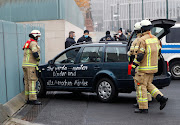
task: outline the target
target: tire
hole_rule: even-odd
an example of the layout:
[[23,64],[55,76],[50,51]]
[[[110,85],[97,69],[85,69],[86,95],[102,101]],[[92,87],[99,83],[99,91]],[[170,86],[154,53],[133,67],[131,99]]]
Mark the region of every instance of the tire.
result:
[[176,62],[172,62],[170,65],[170,70],[172,77],[172,79],[180,79],[180,61],[174,61]]
[[37,97],[45,97],[46,95],[46,91],[43,83],[41,79],[38,79],[38,81],[36,83]]
[[115,99],[116,98],[118,94],[115,88],[114,83],[109,79],[107,78],[103,78],[99,80],[96,87],[96,92],[98,97],[100,101],[105,102],[112,102],[114,98]]

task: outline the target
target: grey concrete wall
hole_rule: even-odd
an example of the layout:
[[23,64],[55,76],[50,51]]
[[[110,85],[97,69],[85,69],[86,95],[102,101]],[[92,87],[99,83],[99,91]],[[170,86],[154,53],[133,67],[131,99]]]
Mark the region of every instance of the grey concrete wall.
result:
[[36,24],[37,25],[24,25],[11,22],[4,21],[0,21],[0,73],[1,71],[0,80],[0,103],[3,104],[7,102],[20,93],[24,90],[23,77],[22,61],[23,61],[23,52],[22,48],[27,40],[29,39],[29,34],[33,29],[37,29],[41,31],[42,32],[42,36],[41,41],[40,40],[39,44],[41,47],[41,62],[39,63],[44,63],[45,57],[44,41],[45,37],[43,37],[44,33],[44,27]]

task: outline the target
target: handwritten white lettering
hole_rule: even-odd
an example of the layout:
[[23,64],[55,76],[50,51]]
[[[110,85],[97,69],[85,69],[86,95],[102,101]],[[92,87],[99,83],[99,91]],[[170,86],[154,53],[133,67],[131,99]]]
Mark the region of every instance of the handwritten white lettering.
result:
[[81,67],[73,67],[72,71],[73,70],[76,70],[74,71],[81,70],[87,70],[88,68],[88,66],[84,66],[83,64],[81,65],[79,66]]

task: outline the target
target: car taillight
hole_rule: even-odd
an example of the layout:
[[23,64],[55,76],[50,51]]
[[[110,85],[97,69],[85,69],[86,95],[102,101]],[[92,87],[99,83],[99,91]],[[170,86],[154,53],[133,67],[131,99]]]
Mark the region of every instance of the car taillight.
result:
[[167,64],[167,72],[169,72],[169,62],[167,61],[166,60]]
[[128,75],[131,75],[132,64],[129,64],[128,67]]

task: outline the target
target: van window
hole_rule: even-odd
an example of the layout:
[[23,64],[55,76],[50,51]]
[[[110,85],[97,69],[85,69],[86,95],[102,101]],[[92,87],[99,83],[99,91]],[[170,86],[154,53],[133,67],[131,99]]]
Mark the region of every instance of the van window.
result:
[[171,27],[170,32],[171,33],[167,34],[166,39],[166,43],[180,43],[180,37],[179,32],[180,34],[180,28],[172,28]]
[[106,47],[106,51],[105,62],[123,62],[127,61],[126,47]]

